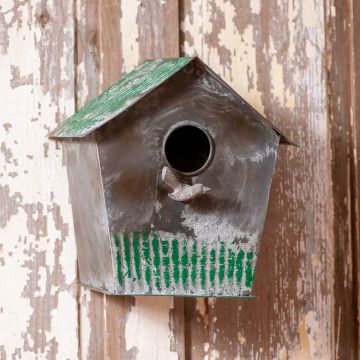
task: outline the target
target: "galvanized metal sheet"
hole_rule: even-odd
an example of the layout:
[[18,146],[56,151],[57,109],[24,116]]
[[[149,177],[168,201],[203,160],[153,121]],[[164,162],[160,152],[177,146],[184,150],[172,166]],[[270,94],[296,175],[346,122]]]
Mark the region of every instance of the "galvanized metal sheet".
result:
[[[175,74],[173,80],[163,85],[141,100],[128,111],[98,130],[97,137],[102,180],[109,224],[116,294],[211,296],[251,296],[252,281],[267,207],[270,186],[280,137],[270,126],[259,122],[242,109],[238,99],[204,68],[203,73],[196,76],[189,65],[186,72]],[[175,201],[168,196],[170,190],[162,180],[162,169],[166,164],[163,152],[163,144],[170,129],[185,123],[196,124],[209,133],[214,143],[214,156],[210,164],[203,172],[186,179],[191,184],[200,183],[212,189],[205,195],[186,203]],[[187,147],[186,141],[180,146]]]

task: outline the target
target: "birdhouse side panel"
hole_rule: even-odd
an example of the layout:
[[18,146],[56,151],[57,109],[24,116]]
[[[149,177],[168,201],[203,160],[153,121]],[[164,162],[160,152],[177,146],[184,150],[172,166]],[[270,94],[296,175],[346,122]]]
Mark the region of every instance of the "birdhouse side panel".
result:
[[91,136],[89,136],[81,140],[73,140],[64,142],[68,168],[68,174],[72,207],[73,212],[79,273],[80,280],[82,284],[101,291],[110,292],[114,292],[114,274],[111,251],[107,215],[104,198],[97,147]]

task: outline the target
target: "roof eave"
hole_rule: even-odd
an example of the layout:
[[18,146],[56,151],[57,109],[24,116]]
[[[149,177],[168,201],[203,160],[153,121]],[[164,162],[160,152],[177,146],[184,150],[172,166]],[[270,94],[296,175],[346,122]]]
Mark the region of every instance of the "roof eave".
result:
[[194,60],[199,61],[212,75],[213,76],[221,82],[221,84],[237,98],[242,102],[244,102],[259,120],[268,125],[278,134],[280,139],[279,143],[281,144],[292,145],[298,147],[299,147],[299,145],[286,136],[286,135],[262,115],[244,99],[241,97],[242,96],[228,84],[217,74],[206,64],[199,58],[195,56]]
[[[60,124],[46,136],[50,139],[62,139],[83,138],[92,133],[101,127],[129,109],[136,103],[143,98],[162,85],[176,74],[182,69],[192,63],[198,57],[182,57],[180,58],[163,58],[160,60],[183,59],[188,59],[189,61],[181,67],[170,76],[164,79],[155,86],[149,89],[127,104],[126,108],[121,109],[120,108],[118,112],[114,112],[110,117],[106,118],[98,123],[87,131],[75,135],[63,134],[58,134],[58,131]],[[150,62],[154,60],[148,59],[142,63]],[[72,118],[71,117],[75,115],[76,113],[64,121],[65,122]],[[85,108],[88,104],[84,106]],[[100,96],[101,94],[97,95]],[[93,101],[97,98],[96,97]],[[156,60],[160,59],[155,59]]]
[[[260,121],[265,124],[271,127],[279,136],[279,143],[299,147],[299,145],[286,136],[286,135],[269,121],[245,100],[228,84],[205,63],[198,57],[196,56],[194,57],[187,57],[191,60],[184,66],[187,66],[192,63],[197,62],[202,66],[206,68],[209,73],[215,78],[229,91],[238,99],[246,105],[251,111],[253,116]],[[121,114],[126,111],[130,108],[137,102],[146,96],[154,90],[173,77],[180,69],[171,76],[139,96],[130,103],[128,105],[125,109],[123,109],[117,113],[113,113],[111,117],[105,119],[87,131],[78,135],[56,135],[57,127],[46,136],[50,139],[76,139],[83,138],[92,133]]]

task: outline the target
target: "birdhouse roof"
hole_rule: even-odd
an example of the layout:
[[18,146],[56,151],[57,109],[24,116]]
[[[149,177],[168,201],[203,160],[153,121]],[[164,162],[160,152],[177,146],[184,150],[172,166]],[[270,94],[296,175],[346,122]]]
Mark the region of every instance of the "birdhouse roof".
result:
[[181,57],[146,61],[132,71],[122,77],[122,78],[69,118],[57,126],[49,135],[50,138],[82,138],[108,122],[126,110],[138,101],[178,72],[191,62],[196,62],[203,66],[243,103],[244,106],[251,116],[261,122],[269,125],[279,134],[281,143],[294,144],[291,140],[286,137],[283,133],[269,122],[253,108],[234,90],[197,57]]

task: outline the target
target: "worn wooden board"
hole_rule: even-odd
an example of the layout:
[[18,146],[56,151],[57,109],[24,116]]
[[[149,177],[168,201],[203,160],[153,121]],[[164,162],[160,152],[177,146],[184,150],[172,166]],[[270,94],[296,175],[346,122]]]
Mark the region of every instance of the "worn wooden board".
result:
[[355,279],[354,294],[354,301],[353,303],[356,308],[356,333],[355,346],[351,345],[351,348],[355,347],[355,353],[359,358],[360,354],[360,259],[360,220],[359,216],[360,212],[360,166],[358,154],[360,154],[360,128],[359,123],[354,120],[360,118],[360,69],[356,64],[360,64],[360,38],[356,35],[360,33],[360,23],[359,19],[360,13],[360,2],[356,2],[350,1],[351,7],[350,13],[351,25],[351,42],[353,49],[350,53],[352,57],[352,72],[350,75],[350,79],[352,86],[352,131],[352,138],[354,146],[352,150],[352,161],[355,180],[353,183],[353,211],[352,216],[354,220],[352,224],[352,238],[353,258],[355,261],[353,271]]
[[188,358],[196,359],[206,355],[211,358],[232,359],[312,358],[325,359],[332,358],[334,343],[333,305],[334,251],[332,226],[332,191],[329,170],[331,155],[329,148],[330,135],[327,123],[326,73],[323,64],[325,58],[324,9],[322,2],[315,1],[293,2],[289,1],[245,2],[216,0],[207,2],[200,1],[185,1],[182,10],[182,52],[188,56],[198,54],[239,91],[242,95],[271,121],[293,137],[302,148],[280,148],[276,171],[271,192],[268,215],[258,261],[254,294],[257,298],[250,301],[228,300],[192,300],[186,307],[194,324],[187,327],[192,346],[188,351]]
[[46,137],[51,128],[74,112],[74,18],[72,2],[64,1],[34,1],[30,2],[2,1],[0,7],[0,149],[0,281],[2,289],[0,296],[0,359],[56,358],[63,359],[74,359],[78,357],[78,317],[76,271],[76,255],[66,170],[61,147],[55,142],[50,142]]
[[[360,8],[359,2],[351,0],[299,1],[171,0],[139,1],[84,0],[70,1],[1,1],[0,3],[0,159],[0,277],[3,288],[0,295],[0,358],[120,359],[359,359],[359,241],[360,185],[359,160],[360,128],[358,124],[360,87],[359,74],[360,49],[358,36]],[[183,56],[198,54],[254,106],[300,145],[300,149],[281,147],[270,200],[270,205],[255,282],[255,300],[176,299],[108,297],[76,286],[75,245],[65,166],[60,145],[45,139],[49,129],[94,97],[145,58],[177,56],[180,43]]]
[[[177,1],[164,3],[160,1],[135,1],[130,3],[107,1],[84,1],[78,3],[78,13],[85,14],[79,17],[78,31],[77,35],[79,51],[78,64],[78,97],[83,100],[78,103],[79,108],[118,79],[122,73],[131,71],[138,64],[148,58],[161,57],[178,57],[178,42]],[[81,340],[81,345],[83,358],[97,359],[102,358],[153,358],[162,359],[181,358],[184,352],[183,329],[183,303],[181,299],[175,301],[170,297],[159,298],[111,297],[83,290],[81,311],[83,320],[79,332],[85,336]],[[166,19],[171,19],[169,31],[165,33]]]
[[359,359],[359,354],[358,341],[359,334],[358,311],[356,305],[358,289],[358,276],[356,272],[359,260],[358,247],[359,236],[358,229],[358,185],[359,187],[357,145],[358,139],[356,119],[358,112],[357,103],[359,99],[358,80],[358,67],[356,63],[359,59],[359,43],[354,32],[358,26],[354,21],[352,14],[359,10],[354,9],[351,1],[330,1],[326,2],[327,39],[328,103],[328,117],[332,130],[331,145],[332,157],[331,172],[334,197],[334,221],[333,228],[335,241],[334,246],[334,268],[336,275],[334,279],[334,304],[335,352],[339,359]]

